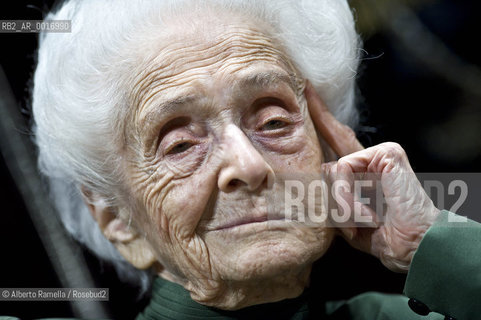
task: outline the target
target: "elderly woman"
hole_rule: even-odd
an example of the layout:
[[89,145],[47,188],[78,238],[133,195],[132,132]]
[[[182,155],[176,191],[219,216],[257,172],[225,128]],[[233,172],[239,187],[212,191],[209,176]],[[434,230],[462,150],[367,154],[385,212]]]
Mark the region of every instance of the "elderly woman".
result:
[[[435,207],[413,175],[407,157],[399,144],[387,143],[363,149],[348,125],[355,125],[354,84],[360,48],[349,6],[345,0],[287,1],[180,1],[67,1],[47,19],[72,20],[72,33],[42,35],[34,81],[33,108],[41,170],[48,176],[55,203],[67,230],[101,257],[116,264],[121,274],[146,288],[150,273],[155,275],[151,302],[138,319],[266,318],[319,319],[414,319],[433,310],[429,319],[443,319],[445,315],[471,320],[481,313],[481,306],[468,303],[480,289],[479,268],[476,281],[468,281],[463,271],[481,265],[477,247],[465,239],[480,239],[481,229],[475,222],[467,222],[475,227],[467,229],[443,227],[450,214]],[[409,272],[404,296],[368,293],[343,302],[326,302],[316,295],[322,288],[307,289],[313,263],[324,255],[336,235],[342,235],[352,246],[376,256],[391,270]],[[330,186],[341,180],[348,184],[316,206],[316,211],[348,215],[350,221],[329,218],[307,221],[300,211],[294,213],[275,199],[284,199],[287,175],[316,177]],[[351,214],[356,205],[351,188],[354,173],[373,172],[380,176],[387,205],[386,218],[378,222],[374,211],[362,205],[361,216],[373,220],[357,222]],[[459,270],[455,273],[443,262],[447,257]],[[471,254],[473,261],[465,262],[465,254]]]

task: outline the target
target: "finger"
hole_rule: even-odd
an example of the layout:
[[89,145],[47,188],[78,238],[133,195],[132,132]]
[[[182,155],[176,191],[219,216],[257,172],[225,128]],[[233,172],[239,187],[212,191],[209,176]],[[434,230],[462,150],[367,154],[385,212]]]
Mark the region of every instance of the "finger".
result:
[[375,228],[378,226],[375,212],[369,206],[365,204],[365,198],[361,199],[359,184],[358,183],[359,175],[354,174],[352,167],[346,162],[341,160],[333,165],[331,163],[322,166],[329,169],[328,175],[331,186],[332,198],[335,202],[334,205],[330,205],[331,210],[329,215],[333,225],[339,229],[346,240],[354,240],[362,229],[369,228]]
[[330,112],[309,81],[306,82],[305,95],[311,117],[313,119],[314,125],[332,149],[341,157],[363,149],[364,149],[361,143],[357,139],[353,130],[349,127],[339,122]]
[[351,231],[351,237],[353,237],[355,233],[355,224],[353,223],[352,216],[354,203],[353,186],[353,175],[348,166],[345,166],[337,164],[331,168],[330,178],[331,182],[331,188],[332,198],[334,202],[331,207],[333,208],[330,213],[330,217],[334,225],[339,228]]
[[401,163],[406,168],[410,169],[412,171],[404,151],[397,143],[385,142],[345,156],[338,161],[348,165],[355,172],[361,173],[362,172],[377,173],[381,174],[387,169],[391,168],[394,163]]

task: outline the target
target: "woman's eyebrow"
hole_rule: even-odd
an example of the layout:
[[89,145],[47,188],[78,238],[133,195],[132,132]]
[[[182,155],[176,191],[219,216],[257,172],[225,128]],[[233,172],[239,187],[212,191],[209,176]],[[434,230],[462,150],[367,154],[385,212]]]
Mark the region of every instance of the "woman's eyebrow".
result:
[[281,72],[276,70],[271,70],[267,71],[259,72],[250,74],[243,78],[238,81],[240,86],[259,87],[263,88],[277,84],[282,83],[286,83],[296,93],[296,76],[285,72]]
[[[138,122],[140,128],[146,127],[156,119],[168,117],[172,114],[179,111],[179,109],[188,104],[191,104],[203,97],[196,94],[182,94],[172,98],[162,101],[154,106],[152,106],[143,112],[140,113]],[[236,81],[236,86],[241,87],[246,87],[263,89],[282,83],[286,84],[296,93],[296,77],[285,72],[281,72],[276,70],[269,70],[260,72],[252,73],[242,77]]]
[[192,103],[200,98],[198,95],[192,94],[190,95],[180,95],[170,99],[165,100],[156,105],[149,108],[144,112],[140,112],[138,124],[140,128],[144,128],[153,122],[154,122],[154,119],[158,119],[161,117],[166,117],[175,112],[179,110],[181,107]]

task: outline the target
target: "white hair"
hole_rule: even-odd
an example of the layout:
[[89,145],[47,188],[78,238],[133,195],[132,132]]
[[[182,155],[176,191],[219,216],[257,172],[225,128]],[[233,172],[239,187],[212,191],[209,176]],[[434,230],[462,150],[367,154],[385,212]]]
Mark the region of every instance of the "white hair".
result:
[[158,30],[163,29],[162,20],[170,15],[187,10],[199,10],[205,4],[245,14],[250,17],[264,21],[271,25],[276,35],[303,78],[309,79],[335,116],[341,121],[352,126],[358,122],[354,104],[355,80],[359,60],[360,40],[355,30],[353,17],[347,2],[342,0],[209,0],[69,0],[56,11],[49,14],[45,19],[72,20],[72,33],[45,33],[40,36],[37,65],[34,77],[32,103],[36,140],[39,150],[39,167],[49,180],[50,191],[61,219],[69,233],[99,256],[115,265],[121,277],[127,277],[146,289],[150,280],[148,273],[139,271],[125,261],[111,243],[105,238],[89,212],[80,192],[81,185],[107,197],[112,203],[117,203],[122,184],[121,159],[119,149],[123,139],[122,132],[129,106],[130,78],[139,65],[139,59],[144,59],[142,45],[153,39]]

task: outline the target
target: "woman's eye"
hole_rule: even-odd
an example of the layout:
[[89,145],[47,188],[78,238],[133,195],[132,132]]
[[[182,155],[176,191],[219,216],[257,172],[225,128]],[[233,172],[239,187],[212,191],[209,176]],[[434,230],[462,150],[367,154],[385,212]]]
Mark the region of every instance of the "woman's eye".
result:
[[286,126],[287,125],[286,121],[281,120],[277,119],[272,119],[264,124],[262,127],[263,130],[274,130],[282,128]]
[[182,142],[177,144],[170,148],[169,149],[166,154],[178,154],[187,151],[193,144],[189,142],[185,141],[187,142]]

